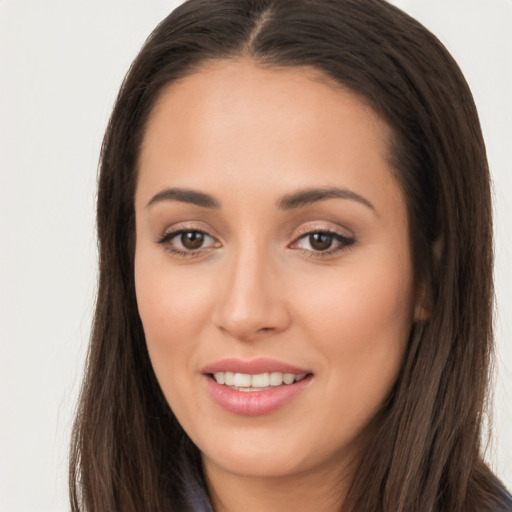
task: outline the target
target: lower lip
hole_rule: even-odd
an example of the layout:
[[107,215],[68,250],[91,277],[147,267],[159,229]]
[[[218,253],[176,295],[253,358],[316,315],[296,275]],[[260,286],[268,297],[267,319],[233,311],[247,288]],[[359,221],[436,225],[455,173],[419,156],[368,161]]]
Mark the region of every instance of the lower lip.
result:
[[251,391],[247,392],[234,390],[224,385],[218,384],[214,379],[209,376],[205,376],[206,384],[209,391],[214,401],[221,407],[227,411],[234,414],[246,416],[257,416],[271,413],[279,409],[285,405],[304,390],[310,383],[312,375],[309,375],[300,381],[292,384],[285,384],[263,391]]

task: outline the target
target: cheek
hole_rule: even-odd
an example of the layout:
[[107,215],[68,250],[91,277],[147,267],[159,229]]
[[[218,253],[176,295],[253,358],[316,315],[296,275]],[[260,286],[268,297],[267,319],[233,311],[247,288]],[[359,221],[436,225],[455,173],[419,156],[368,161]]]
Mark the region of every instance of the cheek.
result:
[[341,273],[322,280],[317,279],[305,288],[310,292],[295,295],[297,302],[300,298],[304,329],[308,329],[308,337],[323,356],[323,367],[329,369],[324,373],[329,377],[328,388],[340,396],[347,410],[356,411],[365,419],[373,414],[390,390],[399,372],[412,323],[412,281],[409,265],[384,265],[382,258],[378,264],[366,264],[358,268],[348,269]]
[[169,256],[163,249],[158,250],[143,246],[136,249],[135,262],[135,282],[138,307],[148,341],[165,338],[169,344],[174,344],[186,333],[197,329],[203,324],[202,320],[211,300],[211,288],[208,284],[207,273],[191,266],[174,266],[169,263]]
[[194,278],[179,269],[170,270],[168,265],[162,264],[157,261],[144,260],[142,253],[135,261],[135,282],[138,307],[144,330],[148,350],[154,371],[165,395],[170,403],[173,391],[179,390],[181,396],[186,383],[186,377],[197,365],[195,356],[205,321],[209,314],[212,297],[210,287],[200,278]]

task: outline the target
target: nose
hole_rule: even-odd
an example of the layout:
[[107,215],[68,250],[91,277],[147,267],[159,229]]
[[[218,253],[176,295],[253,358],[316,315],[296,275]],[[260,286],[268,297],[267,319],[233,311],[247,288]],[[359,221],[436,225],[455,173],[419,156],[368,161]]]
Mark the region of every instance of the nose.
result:
[[246,251],[246,254],[239,254],[234,261],[227,262],[224,271],[219,274],[219,293],[214,312],[214,322],[224,332],[241,341],[250,341],[286,330],[290,323],[290,316],[279,277],[279,270],[273,264],[269,255],[259,254],[255,251]]

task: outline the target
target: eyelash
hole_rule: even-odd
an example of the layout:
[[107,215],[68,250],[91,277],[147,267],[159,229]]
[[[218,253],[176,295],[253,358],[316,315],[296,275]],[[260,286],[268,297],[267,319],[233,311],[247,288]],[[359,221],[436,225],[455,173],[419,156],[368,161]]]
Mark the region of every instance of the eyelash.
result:
[[[205,231],[193,228],[182,228],[165,234],[156,242],[164,246],[167,251],[181,258],[191,258],[203,256],[206,252],[215,247],[216,242],[214,238]],[[295,249],[306,255],[311,257],[320,258],[326,258],[334,255],[340,252],[348,250],[352,248],[356,241],[354,238],[347,237],[333,230],[323,229],[312,229],[302,232],[289,247],[293,248],[293,246],[313,235],[324,235],[332,237],[333,243],[337,241],[337,246],[321,251],[299,248]],[[214,240],[214,244],[209,247],[201,247],[196,250],[184,250],[177,248],[171,244],[172,240],[186,233],[194,233],[199,234]]]
[[299,241],[304,240],[314,235],[325,235],[332,238],[332,243],[336,245],[323,251],[306,249],[302,249],[298,248],[301,252],[309,256],[317,258],[326,258],[341,252],[349,250],[355,244],[356,240],[353,238],[342,235],[334,230],[324,229],[310,229],[299,235],[291,245],[296,245]]
[[186,258],[190,258],[202,256],[205,252],[211,248],[211,247],[204,248],[202,247],[197,250],[182,250],[171,245],[171,241],[181,235],[188,233],[196,233],[212,239],[213,240],[215,239],[205,231],[195,228],[183,228],[164,234],[156,243],[163,245],[167,251],[179,257]]

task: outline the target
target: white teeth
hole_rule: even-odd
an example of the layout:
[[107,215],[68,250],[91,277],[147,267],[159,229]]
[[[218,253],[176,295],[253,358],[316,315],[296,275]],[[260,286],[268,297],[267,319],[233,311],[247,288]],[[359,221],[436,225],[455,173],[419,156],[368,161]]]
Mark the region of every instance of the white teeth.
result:
[[273,386],[278,386],[282,384],[283,380],[283,374],[278,372],[274,372],[270,374],[270,385]]
[[251,380],[251,387],[262,388],[269,387],[270,383],[270,378],[268,373],[262,373],[264,374],[260,374],[252,375]]
[[217,383],[238,388],[242,391],[248,391],[252,388],[260,388],[260,389],[279,386],[286,384],[288,385],[302,380],[306,377],[306,373],[297,375],[289,373],[284,373],[277,372],[257,374],[254,375],[230,372],[217,372],[212,375]]
[[235,373],[234,378],[234,386],[237,387],[251,387],[251,375],[247,374]]
[[214,373],[214,377],[217,383],[221,384],[225,384],[225,373],[223,372],[216,372],[218,373]]
[[294,382],[295,378],[296,377],[292,374],[284,374],[283,377],[283,382],[286,384],[291,384]]

